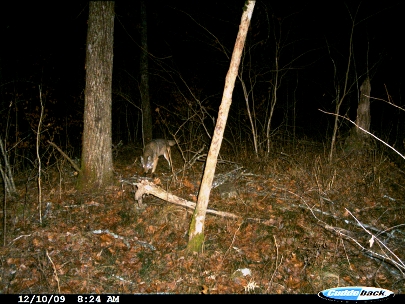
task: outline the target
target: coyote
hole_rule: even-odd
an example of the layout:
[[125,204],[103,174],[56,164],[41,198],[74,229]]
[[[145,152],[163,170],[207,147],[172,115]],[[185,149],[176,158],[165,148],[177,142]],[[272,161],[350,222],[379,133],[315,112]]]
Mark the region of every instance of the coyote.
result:
[[171,159],[170,148],[176,144],[175,140],[155,139],[146,145],[144,149],[143,156],[141,156],[141,163],[144,169],[144,175],[151,169],[151,173],[154,174],[158,161],[160,155],[164,156],[168,163],[171,169]]

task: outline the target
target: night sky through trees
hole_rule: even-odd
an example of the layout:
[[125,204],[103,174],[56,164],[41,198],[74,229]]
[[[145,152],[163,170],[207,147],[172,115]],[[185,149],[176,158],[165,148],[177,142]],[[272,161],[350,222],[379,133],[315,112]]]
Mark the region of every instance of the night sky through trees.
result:
[[[404,65],[402,36],[405,20],[402,16],[404,9],[403,1],[374,2],[370,1],[321,1],[257,1],[246,45],[249,50],[243,61],[243,77],[248,82],[250,73],[256,80],[254,95],[259,112],[265,108],[274,69],[276,39],[280,44],[280,65],[284,67],[273,124],[273,128],[283,125],[291,125],[294,101],[296,106],[298,134],[323,140],[329,136],[333,118],[317,110],[334,111],[335,81],[342,82],[345,75],[348,58],[350,32],[353,18],[355,23],[353,39],[353,62],[349,75],[351,83],[357,77],[360,85],[368,68],[371,79],[371,96],[387,100],[385,85],[395,105],[403,105]],[[69,125],[62,133],[69,133],[70,141],[80,145],[82,123],[85,77],[85,52],[88,10],[88,2],[14,2],[1,5],[0,100],[2,120],[1,126],[3,138],[11,101],[21,115],[19,121],[21,136],[28,136],[32,131],[33,113],[38,110],[38,88],[40,84],[46,96],[49,123],[62,129]],[[215,116],[221,99],[224,82],[237,32],[244,1],[229,0],[225,1],[164,1],[147,1],[150,80],[152,109],[163,106],[172,111],[181,106],[181,98],[193,99],[185,83],[211,114]],[[139,107],[139,3],[135,1],[116,2],[113,86],[113,140],[136,141],[141,139],[125,134],[128,125],[124,125],[124,112],[132,111],[132,127],[137,128],[138,111],[128,100]],[[372,100],[372,131],[381,136],[401,141],[404,137],[404,113],[382,101]],[[357,103],[357,87],[353,86],[342,107],[342,113],[355,119]],[[236,82],[231,111],[243,111],[244,102],[241,84]],[[334,79],[333,61],[336,66],[337,79]],[[231,112],[230,119],[237,119],[238,115]]]

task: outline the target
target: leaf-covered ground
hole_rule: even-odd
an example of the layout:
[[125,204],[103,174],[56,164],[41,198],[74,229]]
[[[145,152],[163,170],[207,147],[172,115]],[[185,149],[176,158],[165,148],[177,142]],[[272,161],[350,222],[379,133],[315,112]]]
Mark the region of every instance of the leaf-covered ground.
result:
[[[188,229],[192,212],[149,195],[143,199],[147,206],[144,210],[138,209],[134,199],[134,186],[119,183],[119,179],[130,179],[142,173],[139,162],[133,163],[138,150],[127,146],[116,156],[115,165],[117,184],[95,194],[75,191],[75,175],[65,160],[61,159],[44,169],[41,199],[42,225],[40,219],[36,169],[15,176],[19,195],[7,199],[6,246],[1,247],[0,293],[208,293],[213,294],[236,293],[316,293],[327,288],[352,285],[382,287],[401,294],[405,292],[404,262],[405,258],[405,174],[388,156],[378,151],[357,155],[337,154],[333,162],[328,162],[324,148],[310,143],[303,143],[294,147],[281,147],[269,158],[257,160],[250,154],[235,160],[219,163],[216,172],[219,186],[212,190],[209,208],[234,213],[245,219],[238,221],[211,215],[206,217],[204,253],[192,254],[186,251]],[[166,162],[162,159],[158,163],[156,184],[173,194],[195,202],[204,163],[197,163],[192,167],[178,173],[176,181],[172,178]],[[175,171],[181,170],[183,163],[176,151],[174,157]]]

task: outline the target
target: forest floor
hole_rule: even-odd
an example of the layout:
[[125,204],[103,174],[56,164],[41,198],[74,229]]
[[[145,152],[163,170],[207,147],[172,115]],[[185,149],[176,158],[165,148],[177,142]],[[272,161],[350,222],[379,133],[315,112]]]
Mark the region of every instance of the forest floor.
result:
[[[383,152],[375,151],[362,155],[336,153],[333,162],[329,162],[323,146],[303,141],[293,146],[276,146],[271,157],[258,161],[251,155],[218,163],[215,180],[217,187],[212,190],[208,208],[237,214],[243,220],[236,220],[208,214],[205,223],[204,253],[194,254],[187,252],[188,230],[193,210],[178,206],[150,195],[144,197],[145,209],[139,209],[134,199],[134,186],[119,181],[138,179],[142,172],[139,162],[140,151],[130,146],[124,147],[115,158],[116,184],[96,193],[78,192],[75,188],[76,177],[68,162],[62,158],[44,169],[41,191],[42,224],[39,220],[39,193],[37,183],[37,169],[15,175],[18,196],[7,199],[6,246],[1,247],[0,293],[37,294],[49,293],[80,294],[151,294],[200,294],[248,294],[314,294],[326,289],[341,286],[370,286],[388,289],[396,293],[405,293],[405,173]],[[166,161],[161,156],[156,172],[156,179],[148,178],[164,190],[195,203],[202,174],[203,162],[196,162],[193,167],[180,171],[183,163],[179,151],[174,150],[173,161],[177,178],[173,179]]]

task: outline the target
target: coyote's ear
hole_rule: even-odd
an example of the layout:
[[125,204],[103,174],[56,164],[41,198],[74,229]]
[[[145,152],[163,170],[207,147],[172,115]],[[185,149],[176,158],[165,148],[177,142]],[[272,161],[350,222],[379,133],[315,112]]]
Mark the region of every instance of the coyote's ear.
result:
[[140,160],[143,167],[144,165],[144,160],[142,156],[141,155]]

